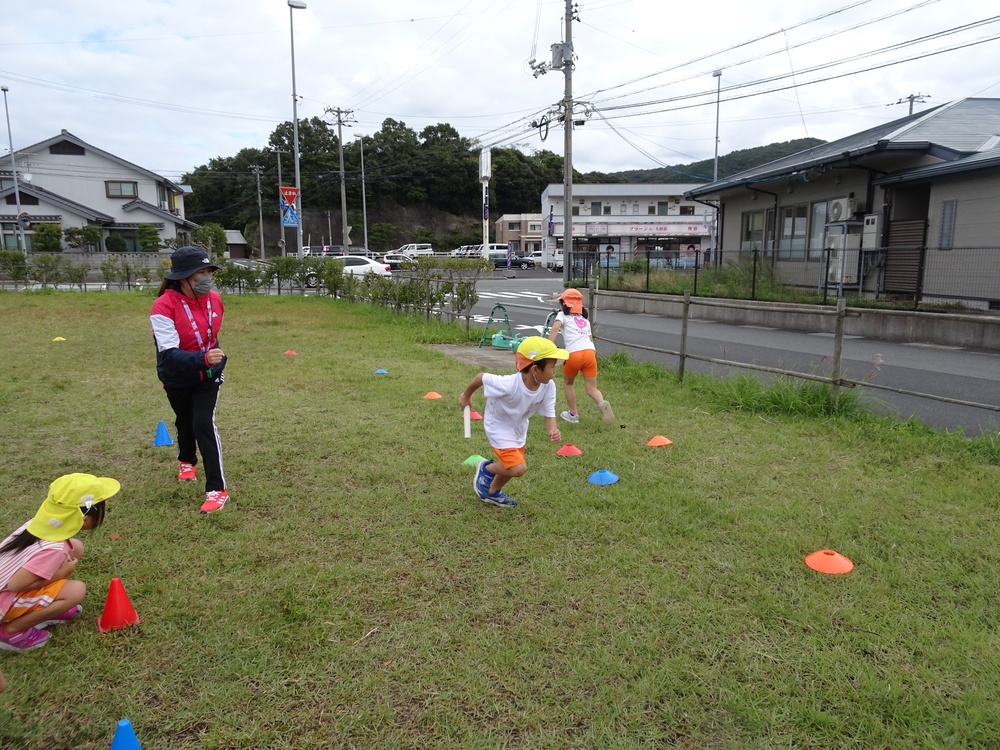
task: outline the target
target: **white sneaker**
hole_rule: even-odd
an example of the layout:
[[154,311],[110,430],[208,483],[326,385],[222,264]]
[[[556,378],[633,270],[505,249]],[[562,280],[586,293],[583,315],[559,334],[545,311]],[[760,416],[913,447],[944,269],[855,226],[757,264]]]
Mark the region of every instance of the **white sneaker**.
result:
[[569,411],[564,411],[560,413],[560,417],[564,420],[571,423],[579,423],[579,416]]
[[607,400],[603,400],[598,404],[598,408],[602,416],[603,422],[606,424],[610,424],[614,422],[615,418],[610,404]]

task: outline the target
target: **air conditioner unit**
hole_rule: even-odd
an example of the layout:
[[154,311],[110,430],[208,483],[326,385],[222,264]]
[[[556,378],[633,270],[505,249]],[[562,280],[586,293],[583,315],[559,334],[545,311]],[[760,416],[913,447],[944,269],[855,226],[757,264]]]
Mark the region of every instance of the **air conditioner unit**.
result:
[[679,204],[680,202],[680,198],[678,197],[674,197],[670,200],[675,204]]
[[829,214],[831,222],[836,222],[849,220],[857,211],[856,200],[848,198],[835,199],[830,202],[830,207]]

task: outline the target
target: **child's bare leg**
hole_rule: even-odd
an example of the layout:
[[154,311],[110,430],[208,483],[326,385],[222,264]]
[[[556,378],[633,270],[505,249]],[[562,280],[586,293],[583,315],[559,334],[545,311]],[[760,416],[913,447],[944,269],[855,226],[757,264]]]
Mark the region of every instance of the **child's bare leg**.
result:
[[494,494],[503,488],[510,479],[515,477],[519,477],[525,474],[527,469],[526,463],[523,462],[512,467],[507,468],[498,462],[493,462],[488,468],[494,476],[490,489],[490,494]]
[[63,586],[57,598],[47,607],[27,613],[0,626],[5,634],[10,635],[20,632],[40,623],[51,620],[67,611],[82,602],[86,592],[86,586],[82,581],[74,580],[68,580]]
[[597,377],[588,377],[584,376],[584,382],[587,395],[595,401],[595,403],[599,403],[604,400],[603,395],[596,385]]
[[568,410],[571,412],[576,412],[577,410],[575,389],[574,382],[576,377],[565,376],[565,393]]

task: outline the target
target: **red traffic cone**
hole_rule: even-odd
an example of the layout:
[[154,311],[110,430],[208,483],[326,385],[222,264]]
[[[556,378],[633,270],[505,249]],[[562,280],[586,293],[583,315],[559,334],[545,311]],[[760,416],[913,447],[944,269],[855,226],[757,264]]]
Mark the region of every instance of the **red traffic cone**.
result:
[[104,633],[114,629],[119,629],[140,623],[140,619],[126,593],[120,578],[114,577],[111,581],[104,609],[98,620],[98,625],[100,632]]

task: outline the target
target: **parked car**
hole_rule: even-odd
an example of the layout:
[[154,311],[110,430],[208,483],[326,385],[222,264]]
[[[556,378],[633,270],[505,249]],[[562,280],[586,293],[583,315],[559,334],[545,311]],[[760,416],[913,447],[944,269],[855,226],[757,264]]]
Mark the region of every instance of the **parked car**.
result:
[[[378,276],[391,276],[389,265],[364,256],[358,255],[343,255],[335,258],[344,264],[343,274],[347,275],[360,276],[371,274]],[[319,276],[311,271],[305,278],[306,287],[314,288],[319,285]]]
[[561,250],[551,256],[549,261],[545,263],[543,251],[536,251],[527,256],[535,262],[536,266],[540,266],[550,268],[557,271],[563,271],[563,253]]
[[384,262],[390,266],[392,270],[396,270],[410,261],[418,257],[429,256],[433,256],[434,252],[433,247],[429,244],[409,244],[388,253],[384,257]]
[[[489,253],[489,259],[493,264],[495,268],[508,268],[507,252],[505,248],[502,252],[496,251]],[[523,269],[534,268],[536,263],[528,256],[520,257],[512,256],[510,260],[510,267]]]

